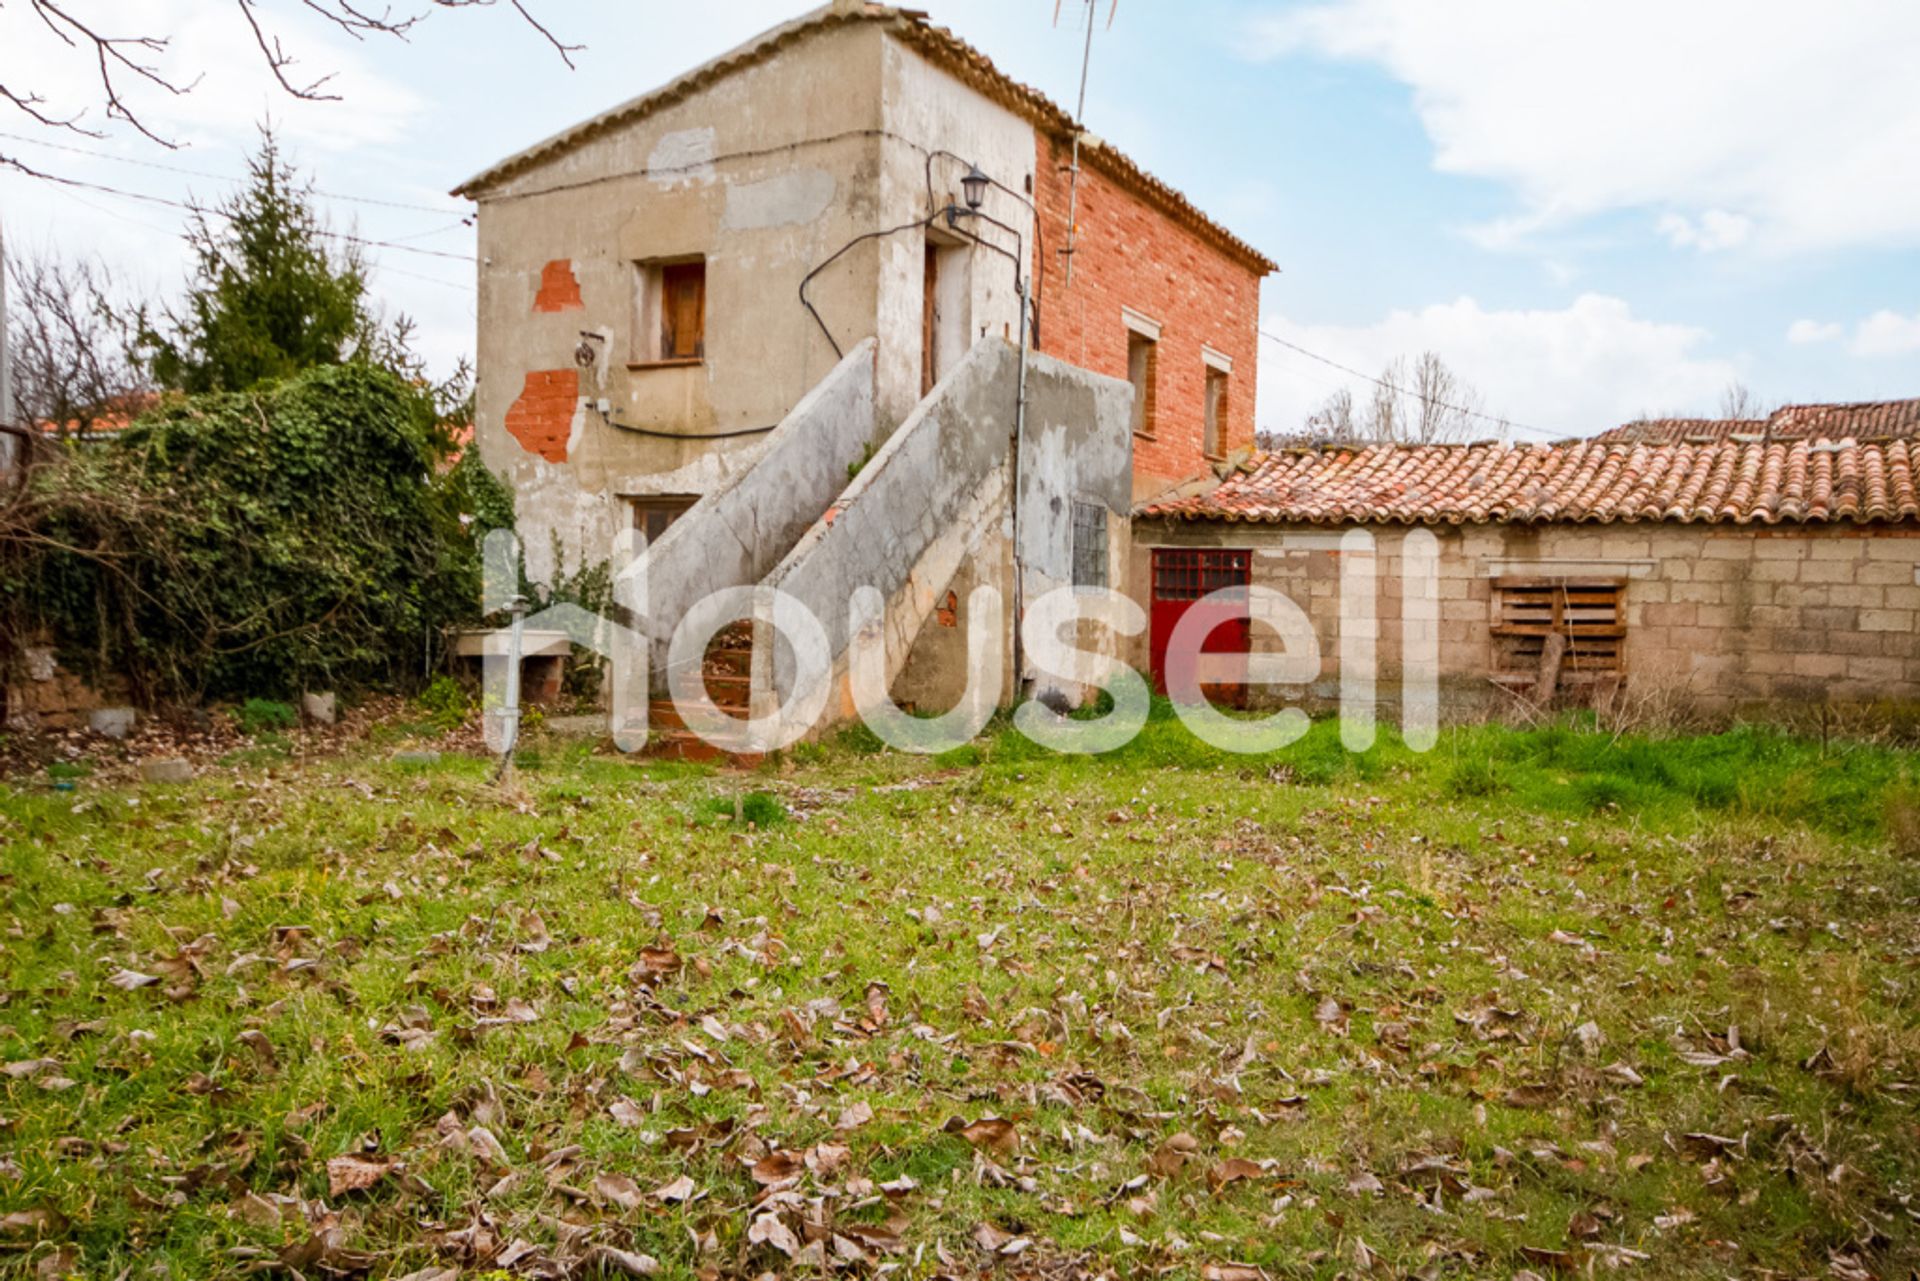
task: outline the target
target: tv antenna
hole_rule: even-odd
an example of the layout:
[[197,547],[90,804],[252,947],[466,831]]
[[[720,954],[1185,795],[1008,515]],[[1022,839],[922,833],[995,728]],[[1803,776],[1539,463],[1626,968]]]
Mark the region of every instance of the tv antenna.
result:
[[[1072,146],[1072,158],[1069,170],[1069,202],[1066,244],[1060,251],[1065,260],[1064,287],[1071,289],[1073,265],[1077,239],[1077,182],[1080,172],[1080,150],[1084,127],[1085,105],[1095,21],[1099,0],[1083,0],[1086,7],[1086,33],[1080,82],[1074,119],[1075,129]],[[1117,11],[1118,0],[1110,0],[1107,28],[1111,30]],[[1064,0],[1055,0],[1054,26],[1058,27]]]

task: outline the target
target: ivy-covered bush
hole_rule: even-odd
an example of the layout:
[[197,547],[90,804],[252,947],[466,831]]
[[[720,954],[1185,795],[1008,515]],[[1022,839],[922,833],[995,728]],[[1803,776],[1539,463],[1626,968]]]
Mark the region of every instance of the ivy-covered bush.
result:
[[302,689],[407,688],[421,683],[443,627],[478,612],[480,530],[510,520],[510,500],[477,463],[448,468],[431,396],[383,369],[352,363],[313,369],[239,393],[176,397],[110,442],[73,448],[64,461],[35,469],[17,509],[31,514],[0,530],[0,624],[20,636],[43,630],[57,639],[64,662],[84,672],[120,672],[149,702],[236,697],[291,697]]

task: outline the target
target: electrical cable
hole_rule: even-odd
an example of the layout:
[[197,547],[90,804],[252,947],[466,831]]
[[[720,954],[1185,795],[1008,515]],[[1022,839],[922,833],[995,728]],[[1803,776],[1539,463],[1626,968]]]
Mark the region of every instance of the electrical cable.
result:
[[[28,177],[57,184],[187,211],[205,217],[216,217],[233,222],[234,216],[221,210],[159,196],[120,189],[103,184],[49,174],[27,173]],[[370,248],[384,248],[402,252],[472,264],[472,256],[371,239],[323,228],[312,228],[313,234]]]
[[598,411],[599,417],[610,426],[622,431],[649,438],[689,441],[718,440],[765,434],[776,430],[778,425],[733,430],[724,432],[697,434],[667,432],[618,421],[613,415],[619,412],[617,408],[607,412]]
[[[223,182],[242,183],[244,178],[118,155],[102,151],[38,139],[6,131],[0,131],[0,138],[30,145],[113,162]],[[459,210],[445,206],[429,206],[339,193],[315,188],[313,193],[328,199],[389,208],[446,215],[457,214]]]
[[[1544,440],[1555,441],[1575,439],[1571,433],[1559,433],[1423,396],[1418,396],[1422,403],[1487,422],[1501,428],[1535,433]],[[1418,394],[1387,381],[1344,365],[1263,329],[1258,329],[1259,336],[1351,376],[1359,378],[1396,394]]]

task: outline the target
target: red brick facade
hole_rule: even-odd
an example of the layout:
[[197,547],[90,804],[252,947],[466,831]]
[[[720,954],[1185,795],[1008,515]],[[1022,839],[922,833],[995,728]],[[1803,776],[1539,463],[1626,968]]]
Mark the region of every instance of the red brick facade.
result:
[[527,372],[522,392],[505,414],[506,431],[525,449],[555,464],[565,462],[579,395],[577,368]]
[[1207,366],[1201,348],[1210,348],[1231,360],[1223,454],[1253,446],[1260,281],[1265,272],[1106,176],[1083,153],[1077,203],[1078,236],[1070,288],[1060,250],[1067,242],[1071,150],[1039,135],[1036,192],[1045,249],[1041,297],[1041,350],[1078,366],[1123,379],[1128,377],[1128,329],[1121,309],[1129,308],[1161,326],[1155,356],[1154,431],[1134,438],[1135,495],[1144,498],[1204,473],[1210,463],[1203,450]]
[[584,308],[580,286],[569,259],[550,260],[543,268],[540,287],[534,302],[534,312],[549,313]]

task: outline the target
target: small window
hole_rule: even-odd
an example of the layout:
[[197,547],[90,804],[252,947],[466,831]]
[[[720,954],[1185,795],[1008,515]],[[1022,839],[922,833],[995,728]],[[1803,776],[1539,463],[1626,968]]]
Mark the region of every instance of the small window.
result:
[[1132,415],[1132,429],[1137,434],[1150,437],[1154,434],[1156,423],[1155,405],[1157,374],[1157,341],[1132,329],[1128,331],[1128,377],[1134,391]]
[[639,364],[704,360],[704,336],[706,280],[704,259],[672,262],[636,264],[635,308],[631,362]]
[[1100,503],[1076,500],[1071,503],[1072,531],[1072,584],[1077,588],[1104,588],[1108,586],[1108,545],[1106,507]]
[[1626,633],[1624,606],[1625,580],[1516,577],[1495,578],[1496,620],[1493,626],[1495,681],[1505,685],[1551,689],[1616,680],[1622,674]]
[[1203,451],[1208,457],[1217,458],[1225,455],[1225,437],[1229,408],[1229,374],[1217,368],[1207,367],[1205,379],[1205,393]]
[[634,497],[628,500],[632,512],[633,528],[643,534],[649,546],[658,540],[672,523],[694,505],[698,497],[685,495]]

